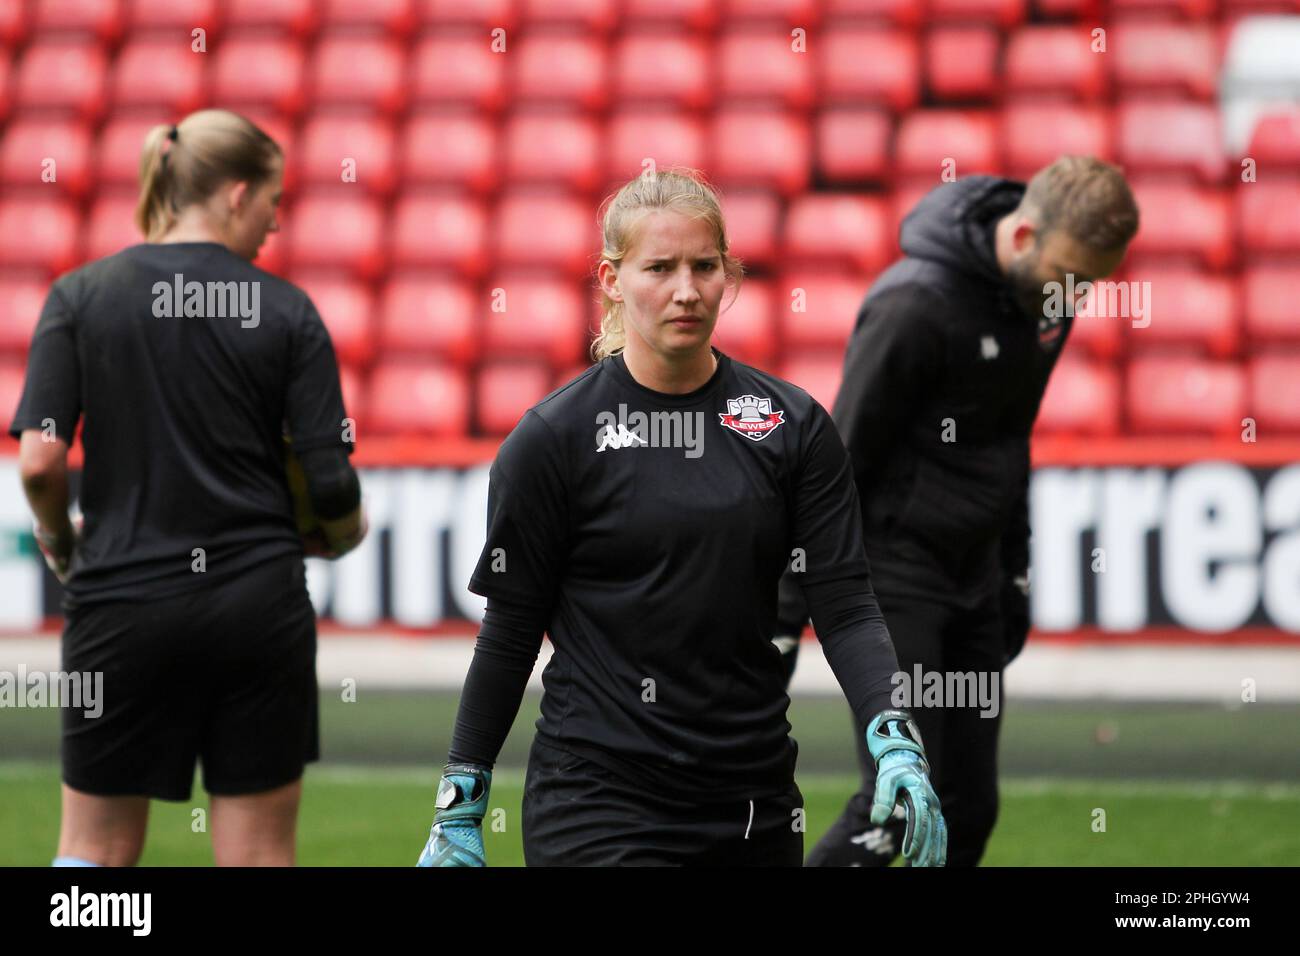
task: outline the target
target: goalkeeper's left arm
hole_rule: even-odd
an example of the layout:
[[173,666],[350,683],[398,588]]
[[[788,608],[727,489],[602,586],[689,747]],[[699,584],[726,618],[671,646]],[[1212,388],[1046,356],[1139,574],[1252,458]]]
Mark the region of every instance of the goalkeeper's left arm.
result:
[[486,862],[481,829],[490,791],[491,770],[519,710],[527,682],[535,664],[544,633],[546,613],[526,606],[506,603],[490,597],[460,701],[447,764],[438,787],[435,814],[428,840],[417,866],[484,866]]
[[906,809],[907,825],[903,854],[914,866],[944,866],[946,859],[947,834],[940,804],[929,778],[930,770],[919,731],[907,712],[895,707],[892,700],[893,676],[898,670],[896,655],[883,618],[867,577],[807,584],[804,588],[815,629],[826,657],[860,724],[866,726],[867,745],[878,770],[871,820],[878,824],[886,821],[900,801]]

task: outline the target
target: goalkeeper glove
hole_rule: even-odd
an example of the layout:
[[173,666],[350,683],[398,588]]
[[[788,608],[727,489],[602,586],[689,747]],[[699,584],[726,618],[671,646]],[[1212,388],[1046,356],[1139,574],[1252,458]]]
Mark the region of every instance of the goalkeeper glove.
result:
[[905,805],[907,821],[902,852],[913,866],[944,866],[946,862],[947,833],[938,798],[928,778],[929,768],[925,759],[920,733],[908,713],[897,710],[887,710],[875,715],[865,732],[868,748],[877,765],[875,795],[870,817],[872,823],[880,825],[889,820],[900,797]]
[[462,764],[447,764],[438,787],[435,814],[428,841],[417,863],[418,867],[486,866],[481,828],[486,809],[492,773],[481,766]]

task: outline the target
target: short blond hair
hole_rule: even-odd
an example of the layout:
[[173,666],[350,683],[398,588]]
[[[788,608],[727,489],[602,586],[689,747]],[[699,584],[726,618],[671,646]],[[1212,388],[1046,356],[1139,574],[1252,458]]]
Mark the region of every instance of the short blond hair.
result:
[[1078,242],[1094,250],[1108,252],[1125,246],[1138,231],[1139,211],[1131,190],[1120,168],[1093,157],[1062,156],[1050,165],[1038,171],[1029,182],[1018,210],[1033,221],[1042,235],[1059,228]]

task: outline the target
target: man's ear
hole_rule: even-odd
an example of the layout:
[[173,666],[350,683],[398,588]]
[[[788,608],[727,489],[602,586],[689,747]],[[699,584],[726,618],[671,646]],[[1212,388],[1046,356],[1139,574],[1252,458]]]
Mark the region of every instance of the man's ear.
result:
[[616,302],[621,302],[623,297],[618,284],[618,270],[609,260],[603,260],[598,267],[598,276],[602,289],[609,298]]
[[1013,250],[1018,254],[1023,253],[1037,243],[1039,236],[1038,229],[1030,219],[1022,216],[1017,222],[1013,231],[1012,238]]

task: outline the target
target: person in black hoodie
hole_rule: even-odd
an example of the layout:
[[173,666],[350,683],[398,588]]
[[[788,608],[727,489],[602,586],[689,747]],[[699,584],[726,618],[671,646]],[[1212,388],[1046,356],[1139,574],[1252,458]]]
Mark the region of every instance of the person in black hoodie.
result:
[[[937,791],[950,827],[948,865],[978,864],[998,813],[996,765],[1001,670],[1023,648],[1029,628],[1029,437],[1050,374],[1069,334],[1075,302],[1062,299],[1082,282],[1106,277],[1118,266],[1139,223],[1137,206],[1120,170],[1093,158],[1062,157],[1025,183],[977,175],[934,188],[905,218],[899,234],[904,257],[883,273],[863,302],[847,349],[843,380],[831,414],[851,458],[862,506],[865,539],[874,585],[901,663],[895,693],[912,711],[931,757]],[[898,816],[879,827],[869,823],[875,768],[857,727],[863,786],[809,856],[807,865],[888,865],[897,854],[902,832]],[[807,613],[794,566],[782,578],[777,641],[792,671]],[[948,700],[921,697],[926,683],[949,689]]]

